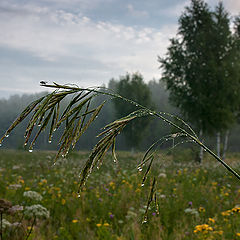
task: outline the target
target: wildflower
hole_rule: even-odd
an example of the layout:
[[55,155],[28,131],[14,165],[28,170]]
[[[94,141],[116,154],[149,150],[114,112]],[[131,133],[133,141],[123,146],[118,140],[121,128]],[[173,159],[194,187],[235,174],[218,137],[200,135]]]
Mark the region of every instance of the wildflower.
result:
[[46,179],[42,179],[41,181],[44,185],[45,183],[46,185],[47,181]]
[[188,208],[184,210],[184,212],[192,215],[199,216],[199,215],[198,211],[194,208]]
[[215,234],[222,235],[223,235],[223,231],[221,230],[217,231],[212,232]]
[[234,207],[232,210],[233,213],[239,213],[240,211],[240,207]]
[[25,187],[25,191],[29,191],[30,189],[30,187]]
[[22,185],[20,184],[12,184],[7,187],[10,189],[14,189],[15,190],[22,187]]
[[159,177],[166,178],[168,176],[164,173],[161,173],[157,176]]
[[115,184],[112,180],[109,184],[110,187],[114,186]]
[[35,204],[37,205],[26,206],[25,209],[25,211],[24,212],[27,217],[31,217],[44,218],[49,218],[49,212],[46,208],[39,204]]
[[192,201],[189,201],[188,204],[190,206],[192,206]]
[[0,212],[2,213],[7,211],[12,207],[12,203],[11,202],[4,199],[0,199]]
[[115,217],[114,216],[112,213],[109,213],[109,216],[111,219]]
[[236,233],[236,236],[240,237],[240,233]]
[[61,202],[62,205],[65,205],[66,201],[65,199],[62,199]]
[[208,218],[209,223],[215,223],[215,220],[212,218]]
[[23,184],[24,184],[24,180],[23,179],[19,179],[18,182],[18,183]]
[[2,219],[2,224],[1,222],[2,225],[3,230],[4,229],[12,226],[12,224],[5,219]]
[[102,225],[106,227],[110,226],[109,223],[105,223]]
[[214,231],[212,230],[214,229],[207,224],[201,224],[203,225],[199,225],[195,226],[194,234],[195,233],[202,232],[206,233],[210,231]]
[[138,188],[134,191],[137,193],[141,192],[141,190],[142,189]]
[[41,201],[42,200],[42,196],[38,193],[34,191],[25,191],[23,194],[23,196],[31,199],[37,201]]
[[199,212],[203,212],[204,213],[206,211],[204,207],[199,207]]
[[77,223],[79,221],[77,219],[73,219],[72,222],[73,223]]
[[230,216],[231,210],[228,210],[220,213],[222,214],[220,215],[225,216]]
[[99,223],[95,225],[98,227],[101,227],[102,225],[103,224]]

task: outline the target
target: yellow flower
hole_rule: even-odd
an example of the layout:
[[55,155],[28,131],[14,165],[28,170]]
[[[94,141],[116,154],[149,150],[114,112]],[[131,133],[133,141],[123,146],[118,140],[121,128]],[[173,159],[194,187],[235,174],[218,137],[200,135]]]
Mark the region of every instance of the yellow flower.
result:
[[211,223],[215,223],[215,220],[212,218],[208,218],[208,221]]
[[232,210],[233,213],[239,213],[240,211],[240,207],[234,207]]
[[114,186],[115,184],[112,180],[109,184],[109,186]]
[[62,205],[65,205],[66,201],[65,199],[62,199],[61,202]]
[[240,233],[236,233],[236,236],[240,237]]
[[46,179],[42,179],[41,182],[45,184],[47,183],[47,180]]
[[77,223],[79,221],[77,219],[73,219],[72,222],[73,223]]
[[24,180],[23,179],[19,179],[18,182],[22,184],[24,184]]
[[229,193],[226,193],[223,195],[228,196],[229,196]]
[[211,227],[207,224],[201,224],[203,225],[199,225],[195,226],[194,234],[195,233],[199,232],[208,233],[208,231],[213,231],[213,228]]
[[76,181],[74,181],[74,184],[77,185],[79,183]]
[[102,225],[106,227],[110,226],[109,223],[105,223]]
[[231,210],[228,210],[220,213],[222,214],[220,215],[225,216],[230,216]]
[[98,227],[101,227],[102,225],[103,224],[99,223],[95,225]]
[[30,189],[30,187],[25,187],[25,191],[29,191]]
[[199,207],[199,212],[205,212],[206,211],[204,207]]
[[137,193],[141,192],[141,190],[142,189],[138,188],[134,191]]

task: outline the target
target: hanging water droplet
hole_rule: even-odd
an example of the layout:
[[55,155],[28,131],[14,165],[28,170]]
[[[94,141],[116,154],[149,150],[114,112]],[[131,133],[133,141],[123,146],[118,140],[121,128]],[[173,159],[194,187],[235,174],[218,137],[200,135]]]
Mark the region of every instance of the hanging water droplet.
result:
[[38,127],[41,127],[41,124],[38,124]]
[[80,198],[81,196],[79,193],[77,197]]
[[144,187],[144,183],[143,184],[142,182],[141,187]]
[[0,144],[0,148],[2,146],[1,142]]
[[140,167],[138,167],[138,171],[141,172],[142,170],[142,168]]
[[113,162],[116,163],[117,162],[114,158]]
[[153,113],[151,112],[148,114],[153,115]]
[[99,166],[97,166],[98,171],[99,170]]
[[51,140],[48,141],[50,145],[52,142]]
[[56,163],[56,162],[54,162],[53,164],[55,167]]
[[147,220],[145,218],[142,222],[142,224],[148,223],[147,222]]
[[5,137],[8,138],[9,136],[10,135],[6,134]]
[[26,144],[28,143],[24,143],[24,146],[28,145]]
[[29,152],[32,153],[33,151],[33,149],[29,149]]

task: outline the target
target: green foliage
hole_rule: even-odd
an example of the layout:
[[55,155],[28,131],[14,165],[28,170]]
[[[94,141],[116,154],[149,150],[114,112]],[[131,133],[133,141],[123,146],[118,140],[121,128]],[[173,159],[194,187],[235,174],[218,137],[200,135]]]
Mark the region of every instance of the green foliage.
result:
[[[137,104],[135,105],[129,103],[129,104],[125,102],[120,99],[114,99],[114,105],[116,110],[116,114],[117,118],[127,115],[134,111],[138,108],[138,104],[140,104],[148,108],[150,108],[153,106],[150,89],[148,87],[143,81],[143,76],[138,73],[131,74],[133,75],[127,74],[124,76],[120,77],[119,81],[113,80],[111,81],[115,81],[115,86],[114,90],[120,95],[129,99],[134,100]],[[140,118],[135,121],[131,122],[126,128],[123,133],[125,134],[127,144],[133,149],[138,148],[148,128],[150,122],[150,118]]]
[[221,2],[216,8],[214,12],[210,11],[207,4],[201,0],[191,0],[191,6],[186,8],[179,20],[178,36],[172,39],[165,58],[159,58],[160,65],[163,70],[163,76],[162,80],[166,83],[167,87],[170,91],[170,100],[179,108],[186,118],[195,125],[198,129],[202,129],[205,133],[210,134],[219,131],[228,129],[234,123],[239,104],[240,79],[238,74],[239,70],[239,53],[236,51],[233,36],[230,31],[230,19]]
[[[105,164],[90,176],[80,198],[77,197],[79,171],[88,154],[81,152],[70,154],[68,161],[60,160],[53,167],[54,152],[40,152],[36,151],[32,153],[15,151],[1,151],[0,160],[0,197],[9,200],[14,205],[24,206],[31,203],[22,195],[26,191],[35,191],[42,195],[41,204],[50,211],[50,217],[46,219],[39,219],[35,225],[29,238],[45,240],[53,239],[68,240],[80,239],[99,240],[105,239],[110,240],[127,240],[131,239],[148,240],[170,240],[180,239],[193,240],[202,239],[203,232],[194,232],[196,225],[208,224],[214,230],[207,232],[214,240],[227,239],[237,239],[236,233],[239,233],[240,213],[230,211],[229,215],[223,216],[227,210],[232,210],[239,202],[239,183],[209,158],[201,166],[197,165],[187,152],[180,151],[175,157],[167,156],[162,152],[158,152],[159,159],[153,163],[153,170],[145,183],[144,187],[140,187],[146,165],[141,173],[135,167],[139,161],[141,153],[133,155],[127,152],[119,152],[119,165],[111,164],[112,160],[111,156],[107,154]],[[151,178],[155,175],[158,180],[155,184],[155,191],[157,199],[157,206],[154,201],[150,203],[150,207],[148,211],[147,224],[142,224],[147,205],[148,192],[151,188]],[[27,239],[23,229],[5,228],[4,233],[4,240],[14,240]],[[21,221],[21,211],[19,215],[3,215],[4,219],[11,223]],[[233,157],[229,156],[227,160],[239,170],[239,154]],[[32,224],[30,220],[24,218],[23,225],[25,229]],[[179,169],[179,159],[185,159]],[[215,223],[208,219],[213,218]],[[14,185],[20,186],[14,189]],[[221,230],[222,234],[217,233]]]

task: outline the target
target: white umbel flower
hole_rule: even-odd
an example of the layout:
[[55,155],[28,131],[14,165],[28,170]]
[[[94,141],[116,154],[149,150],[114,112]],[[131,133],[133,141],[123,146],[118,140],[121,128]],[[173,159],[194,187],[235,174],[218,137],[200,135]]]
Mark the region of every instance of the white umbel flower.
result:
[[42,195],[34,191],[25,191],[23,194],[23,196],[31,199],[37,201],[41,201],[43,197],[41,196]]

